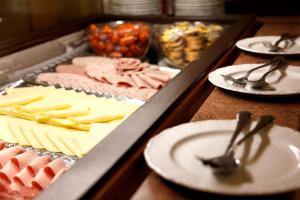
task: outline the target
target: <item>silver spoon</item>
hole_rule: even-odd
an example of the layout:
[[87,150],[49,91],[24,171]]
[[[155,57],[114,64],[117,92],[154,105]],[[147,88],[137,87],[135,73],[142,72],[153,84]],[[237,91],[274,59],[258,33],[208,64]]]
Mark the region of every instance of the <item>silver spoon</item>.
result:
[[264,115],[259,118],[257,123],[253,130],[249,132],[235,144],[230,147],[223,155],[216,157],[207,159],[196,156],[197,159],[201,161],[204,165],[207,165],[211,167],[218,172],[225,173],[229,173],[235,171],[240,165],[240,160],[235,158],[234,157],[234,153],[236,148],[242,143],[255,134],[260,132],[274,122],[274,117],[269,115]]
[[284,60],[285,61],[281,61],[275,66],[265,73],[264,73],[260,79],[255,81],[248,80],[245,84],[251,86],[251,88],[257,88],[255,89],[263,88],[267,86],[269,86],[269,84],[266,80],[266,77],[271,73],[281,68],[283,68],[287,66],[288,64],[288,62]]
[[296,35],[292,35],[288,33],[283,33],[283,35],[282,33],[280,37],[274,44],[274,46],[271,42],[269,46],[271,52],[276,52],[281,51],[284,49],[279,46],[279,44],[283,41],[287,40],[291,40],[297,38],[297,36]]
[[237,124],[229,142],[225,151],[222,156],[219,156],[215,158],[203,159],[205,158],[197,158],[199,159],[205,164],[210,164],[214,165],[215,159],[219,160],[220,159],[224,158],[229,152],[229,151],[232,147],[236,139],[239,134],[250,121],[250,119],[252,115],[252,113],[248,111],[242,111],[238,113],[236,117],[237,119]]

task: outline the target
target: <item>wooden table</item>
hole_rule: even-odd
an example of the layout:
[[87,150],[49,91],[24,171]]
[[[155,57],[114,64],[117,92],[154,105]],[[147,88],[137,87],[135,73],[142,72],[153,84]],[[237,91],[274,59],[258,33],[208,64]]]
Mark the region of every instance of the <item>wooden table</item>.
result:
[[[289,127],[300,131],[300,95],[281,97],[267,97],[244,95],[215,88],[190,121],[197,121],[211,119],[233,119],[238,111],[244,110],[248,110],[254,113],[254,118],[263,114],[273,114],[276,118],[276,124]],[[197,199],[203,200],[214,199],[253,199],[253,197],[228,197],[203,193],[189,190],[175,185],[162,179],[152,171],[149,176],[144,181],[132,197],[133,200],[146,200],[150,199],[161,200],[174,200]],[[264,35],[276,35],[280,34],[284,31],[300,35],[300,17],[265,17],[257,19],[265,24],[260,28],[256,34],[257,36]],[[241,52],[240,56],[235,60],[234,64],[253,63],[260,63],[265,61],[271,57],[269,56],[264,56],[245,52]],[[300,190],[298,191],[284,194],[265,197],[256,197],[256,199],[300,199]],[[300,66],[300,56],[291,56],[286,58],[291,64]]]

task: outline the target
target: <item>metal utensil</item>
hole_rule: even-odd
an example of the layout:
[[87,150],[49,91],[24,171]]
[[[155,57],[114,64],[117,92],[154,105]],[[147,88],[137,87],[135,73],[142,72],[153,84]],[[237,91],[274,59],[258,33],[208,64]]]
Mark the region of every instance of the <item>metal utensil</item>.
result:
[[230,75],[231,74],[225,75],[220,74],[224,79],[226,81],[230,81],[230,82],[232,85],[244,87],[247,83],[249,81],[248,79],[251,73],[256,70],[270,65],[275,65],[279,63],[280,61],[284,61],[284,58],[281,56],[277,56],[268,62],[264,64],[254,68],[246,72],[243,76],[239,78],[235,78]]
[[275,66],[265,73],[263,74],[261,78],[255,81],[248,80],[247,83],[247,85],[251,86],[251,87],[256,89],[265,88],[267,86],[269,86],[269,84],[266,80],[266,77],[271,73],[279,69],[287,66],[288,64],[288,62],[287,61],[283,61],[279,63],[278,62],[277,66]]
[[280,38],[273,44],[269,41],[264,41],[263,44],[265,46],[270,49],[268,50],[272,52],[277,52],[282,51],[285,49],[279,46],[279,44],[283,41],[290,40],[294,39],[298,37],[297,35],[292,35],[288,33],[284,33],[282,34],[281,34]]
[[239,168],[240,164],[240,160],[236,158],[234,158],[234,155],[236,148],[249,138],[258,133],[259,133],[271,124],[273,123],[274,119],[274,117],[269,115],[264,115],[259,118],[257,123],[255,127],[236,143],[229,148],[223,155],[217,157],[211,158],[204,158],[197,156],[195,157],[199,160],[205,165],[207,165],[213,168],[217,172],[226,173],[230,173],[234,171]]

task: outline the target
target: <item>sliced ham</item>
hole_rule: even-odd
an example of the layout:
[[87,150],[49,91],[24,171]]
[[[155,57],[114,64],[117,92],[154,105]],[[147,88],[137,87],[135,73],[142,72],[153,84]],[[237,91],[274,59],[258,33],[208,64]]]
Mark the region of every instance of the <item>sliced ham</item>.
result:
[[61,64],[56,67],[56,72],[59,73],[68,73],[81,75],[85,75],[85,65],[81,65],[67,64]]
[[15,196],[16,196],[20,197],[16,199],[20,200],[23,199],[25,200],[26,199],[32,199],[36,196],[38,195],[39,191],[33,188],[24,186],[21,184],[17,182],[14,182],[10,184],[10,188],[15,192]]
[[159,81],[166,83],[166,82],[170,81],[171,78],[170,75],[164,72],[158,71],[153,71],[155,70],[151,71],[145,72],[145,75],[148,77],[156,80]]
[[160,81],[158,81],[154,79],[150,78],[147,76],[141,73],[137,75],[139,76],[139,77],[152,88],[157,89],[159,89],[163,87],[164,83]]
[[149,88],[149,85],[145,82],[136,74],[132,74],[131,77],[133,81],[134,81],[136,86],[141,89],[142,88]]
[[76,65],[91,66],[95,66],[103,68],[113,68],[117,60],[115,59],[108,58],[104,57],[92,56],[88,56],[84,57],[77,57],[73,58],[72,63]]
[[41,191],[56,180],[60,176],[68,169],[65,164],[63,160],[59,158],[51,161],[50,156],[39,156],[33,151],[25,151],[21,146],[15,146],[10,148],[5,148],[0,151],[0,159],[2,167],[0,171],[0,199],[33,199]]
[[74,88],[83,90],[87,88],[89,90],[85,90],[88,91],[100,93],[106,93],[108,94],[125,96],[132,98],[137,98],[143,100],[147,100],[158,90],[148,88],[150,92],[144,92],[147,90],[142,90],[142,91],[136,87],[117,87],[117,86],[99,82],[81,75],[61,73],[43,73],[37,76],[39,81],[44,81],[51,85],[59,84],[61,87],[70,88]]
[[38,157],[36,153],[33,151],[27,151],[23,153],[15,156],[15,157],[11,159],[11,162],[15,164],[20,170],[27,166],[28,164]]
[[24,149],[20,146],[15,146],[11,148],[6,148],[0,151],[0,162],[1,168],[12,158],[17,155],[24,152]]
[[63,168],[59,170],[51,181],[50,184],[54,183],[58,178],[66,172],[67,168]]
[[111,68],[103,68],[98,66],[94,67],[96,66],[87,66],[86,68],[86,72],[89,77],[92,78],[96,79],[101,82],[107,82],[107,80],[105,80],[104,74],[108,74],[111,73],[116,74],[113,67]]
[[126,75],[125,75],[121,77],[116,84],[117,86],[122,87],[136,87],[136,85],[134,81],[130,76]]
[[60,170],[66,168],[64,161],[62,159],[58,158],[48,164],[40,170],[39,171],[32,181],[31,183],[32,187],[33,187],[38,190],[42,190],[46,188],[50,184],[52,180]]
[[1,140],[0,141],[0,150],[4,149],[5,145],[5,141]]
[[140,60],[132,58],[119,58],[115,65],[115,69],[117,73],[122,74],[131,74],[138,71],[142,71],[144,67],[143,65],[142,67]]
[[18,174],[13,177],[13,181],[29,187],[31,182],[40,169],[47,165],[51,160],[50,156],[41,156],[37,158],[36,158],[28,164],[26,168],[22,169]]
[[23,169],[17,174],[13,177],[12,183],[16,183],[15,185],[30,186],[32,180],[34,179],[35,175],[35,174],[31,173],[33,172],[28,169],[29,168],[25,168]]
[[66,167],[66,166],[63,160],[59,158],[51,162],[47,165],[44,167],[44,171],[50,176],[54,177],[58,172],[59,171],[64,168]]
[[8,184],[5,182],[0,181],[0,192],[11,192],[12,191],[9,185],[10,184]]
[[17,155],[10,160],[0,171],[0,176],[1,180],[5,181],[9,183],[12,182],[14,176],[17,174],[24,168],[33,160],[37,157],[36,153],[32,151],[27,151],[18,155]]

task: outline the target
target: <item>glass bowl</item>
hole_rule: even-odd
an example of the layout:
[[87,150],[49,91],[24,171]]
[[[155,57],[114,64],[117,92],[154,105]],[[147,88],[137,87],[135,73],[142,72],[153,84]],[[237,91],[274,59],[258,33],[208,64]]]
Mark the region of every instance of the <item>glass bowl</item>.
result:
[[150,44],[152,28],[149,24],[143,22],[133,21],[115,21],[113,22],[104,23],[98,24],[90,24],[87,31],[88,33],[89,44],[92,50],[97,54],[101,56],[117,58],[126,57],[131,57],[140,59],[144,58],[148,51]]
[[214,24],[210,24],[199,22],[193,22],[184,21],[180,22],[176,22],[172,24],[156,25],[155,28],[155,34],[161,51],[164,57],[164,62],[173,67],[179,68],[183,68],[196,59],[200,57],[203,50],[211,45],[215,41],[220,37],[223,30],[222,26]]

